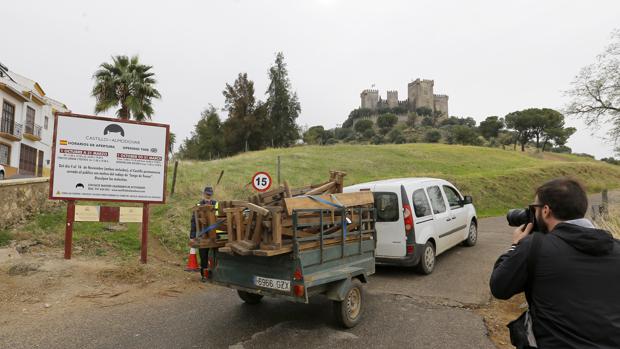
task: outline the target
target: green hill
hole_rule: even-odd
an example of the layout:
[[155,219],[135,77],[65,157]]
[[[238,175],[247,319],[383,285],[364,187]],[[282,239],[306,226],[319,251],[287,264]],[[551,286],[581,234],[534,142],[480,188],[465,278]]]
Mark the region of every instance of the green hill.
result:
[[[288,180],[293,187],[326,181],[330,169],[346,171],[345,185],[388,178],[425,176],[443,178],[452,182],[465,194],[472,195],[480,217],[502,215],[510,208],[524,207],[532,201],[534,189],[546,180],[561,176],[571,176],[581,180],[590,192],[597,192],[604,188],[620,188],[620,166],[614,166],[588,158],[562,154],[522,152],[492,148],[435,144],[412,144],[392,145],[355,145],[307,146],[251,152],[224,159],[211,161],[183,161],[179,163],[176,187],[174,196],[168,196],[167,204],[152,206],[151,234],[166,247],[177,252],[186,253],[189,227],[190,208],[200,200],[202,188],[208,184],[214,185],[221,170],[225,171],[222,181],[215,189],[215,199],[245,199],[253,192],[249,183],[255,171],[268,171],[277,182],[276,164],[277,156],[281,156],[281,178]],[[80,222],[75,225],[75,243],[83,246],[85,251],[104,254],[107,247],[111,246],[126,254],[136,253],[139,248],[138,224],[130,224],[128,231],[111,233],[104,231],[104,225],[99,223]],[[25,228],[30,231],[29,235],[42,236],[52,244],[61,244],[64,224],[64,210],[36,216],[35,222]],[[168,177],[169,190],[172,180],[173,164],[171,162]]]

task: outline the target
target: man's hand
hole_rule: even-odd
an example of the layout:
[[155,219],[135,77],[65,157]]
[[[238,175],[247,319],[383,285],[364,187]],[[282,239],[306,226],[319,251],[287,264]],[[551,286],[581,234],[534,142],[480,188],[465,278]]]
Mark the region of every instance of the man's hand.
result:
[[190,239],[189,242],[189,246],[192,247],[193,247],[194,243],[195,243],[195,239]]
[[514,230],[513,235],[513,244],[518,244],[520,240],[527,236],[532,230],[533,228],[533,224],[528,222],[527,226],[523,225]]

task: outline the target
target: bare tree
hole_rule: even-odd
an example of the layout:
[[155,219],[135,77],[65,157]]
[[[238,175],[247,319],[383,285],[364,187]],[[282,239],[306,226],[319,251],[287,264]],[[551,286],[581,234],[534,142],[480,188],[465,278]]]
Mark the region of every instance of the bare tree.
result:
[[609,139],[618,145],[620,138],[620,29],[616,29],[611,36],[611,42],[607,47],[604,52],[598,55],[595,62],[583,68],[572,83],[571,88],[566,93],[572,100],[566,109],[566,114],[580,118],[591,128],[599,127],[603,124],[610,125],[611,129],[608,132]]

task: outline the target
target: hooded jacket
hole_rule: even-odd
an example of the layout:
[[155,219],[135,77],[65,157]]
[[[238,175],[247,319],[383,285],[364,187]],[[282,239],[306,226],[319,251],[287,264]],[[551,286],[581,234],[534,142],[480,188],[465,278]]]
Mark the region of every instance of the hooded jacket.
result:
[[496,298],[507,299],[518,293],[525,292],[530,306],[534,334],[539,348],[620,348],[620,241],[614,239],[609,232],[591,227],[581,223],[573,224],[565,222],[557,225],[549,234],[542,234],[534,273],[528,285],[527,261],[532,235],[526,237],[499,258],[495,264],[490,282],[491,292]]

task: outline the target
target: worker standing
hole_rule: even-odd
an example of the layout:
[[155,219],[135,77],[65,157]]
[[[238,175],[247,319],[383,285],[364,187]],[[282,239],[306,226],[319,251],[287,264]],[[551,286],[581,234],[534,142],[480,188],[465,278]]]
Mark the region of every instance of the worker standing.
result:
[[[216,215],[218,214],[219,204],[213,197],[214,191],[212,186],[206,186],[203,191],[203,197],[199,204],[200,205],[209,205],[214,206],[216,211]],[[206,281],[204,270],[208,267],[208,258],[209,248],[199,248],[198,250],[200,258],[200,267],[201,281],[204,282]],[[194,244],[197,232],[196,219],[193,213],[191,218],[190,239],[190,245]]]

